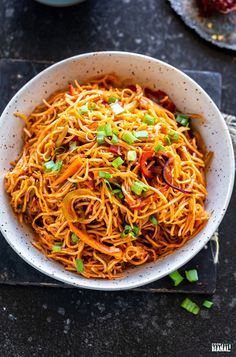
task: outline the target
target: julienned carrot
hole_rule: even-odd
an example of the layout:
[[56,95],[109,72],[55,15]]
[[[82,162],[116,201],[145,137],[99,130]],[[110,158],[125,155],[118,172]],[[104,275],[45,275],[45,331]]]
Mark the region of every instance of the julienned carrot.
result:
[[79,229],[74,225],[72,223],[68,222],[69,226],[71,231],[77,235],[82,241],[91,247],[101,252],[102,253],[113,256],[118,259],[122,257],[122,250],[114,246],[107,246],[97,241],[89,236],[86,232]]
[[53,186],[55,186],[61,183],[67,179],[68,178],[74,175],[78,170],[81,166],[82,164],[82,160],[80,156],[78,156],[69,166],[58,178],[54,181]]

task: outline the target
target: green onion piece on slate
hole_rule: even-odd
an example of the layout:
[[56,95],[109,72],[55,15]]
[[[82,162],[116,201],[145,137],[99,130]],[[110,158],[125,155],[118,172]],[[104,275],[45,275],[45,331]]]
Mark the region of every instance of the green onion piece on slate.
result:
[[156,216],[152,215],[149,217],[149,221],[154,225],[158,225],[158,220],[154,217]]
[[148,132],[144,130],[142,131],[133,132],[134,136],[139,139],[142,138],[148,138]]
[[124,162],[124,161],[121,157],[117,157],[116,159],[112,161],[111,165],[115,168],[117,168],[123,164]]
[[128,161],[136,161],[137,157],[136,151],[132,150],[130,150],[129,152],[128,150],[127,158],[128,156]]
[[112,178],[112,174],[108,173],[109,172],[99,171],[99,177],[104,178],[108,180]]
[[143,117],[143,122],[147,124],[148,125],[154,125],[156,121],[156,119],[150,115],[149,114],[145,114],[144,119]]
[[87,113],[88,111],[88,103],[80,107],[79,112],[79,113],[83,115]]
[[122,138],[125,142],[129,144],[132,144],[138,139],[130,132],[127,131],[123,133]]
[[108,98],[108,102],[109,104],[114,103],[119,99],[114,96],[111,96]]
[[118,143],[119,140],[117,136],[115,136],[117,135],[113,133],[111,141],[113,145],[114,143],[114,145]]
[[176,122],[177,122],[183,126],[189,126],[189,117],[186,115],[182,114],[178,114],[176,118]]
[[193,270],[185,271],[185,273],[186,277],[189,282],[195,282],[199,280],[198,277],[198,273],[196,269],[191,269]]
[[140,195],[144,192],[142,191],[146,192],[149,188],[147,185],[140,181],[135,181],[131,187],[131,189],[135,194]]
[[154,148],[155,152],[161,151],[165,151],[165,147],[160,144],[159,144]]
[[188,298],[185,298],[183,302],[181,303],[181,307],[188,311],[189,312],[195,315],[197,315],[199,313],[200,309],[198,305],[194,302]]
[[96,107],[96,103],[92,102],[89,102],[88,105],[88,109],[90,110],[94,110]]
[[169,276],[173,281],[174,282],[174,286],[178,286],[184,279],[184,277],[177,271],[175,271],[171,273],[170,272]]
[[204,300],[203,304],[202,302],[202,306],[203,306],[209,309],[213,306],[214,303],[213,302],[208,300]]
[[84,268],[84,265],[82,259],[76,259],[76,269],[78,273],[83,272]]
[[74,151],[77,147],[77,142],[76,141],[72,141],[69,145],[69,149],[70,151]]
[[79,237],[74,233],[72,233],[71,238],[72,242],[74,243],[78,243],[79,241]]

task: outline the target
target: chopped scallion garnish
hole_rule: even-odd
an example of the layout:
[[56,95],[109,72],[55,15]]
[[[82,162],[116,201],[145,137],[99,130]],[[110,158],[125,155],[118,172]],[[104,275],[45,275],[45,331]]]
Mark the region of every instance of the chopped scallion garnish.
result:
[[127,158],[128,156],[128,161],[136,161],[137,157],[136,151],[132,150],[130,150],[129,152],[128,150]]
[[141,131],[139,131],[133,132],[133,135],[138,139],[144,138],[148,138],[148,132],[145,130]]
[[74,233],[72,233],[71,238],[72,242],[74,243],[78,243],[79,241],[79,237]]
[[124,229],[121,235],[122,238],[126,237],[129,233],[130,234],[135,237],[137,237],[138,236],[140,231],[138,226],[134,224],[133,227],[133,228],[129,225],[125,225]]
[[108,99],[108,103],[110,104],[114,103],[119,99],[114,96],[110,96]]
[[99,177],[104,178],[108,180],[112,178],[112,174],[108,173],[109,172],[99,171]]
[[124,196],[122,192],[122,190],[117,188],[117,189],[112,190],[112,192],[115,196],[116,194],[121,200]]
[[198,305],[194,302],[188,298],[185,298],[181,305],[181,307],[188,311],[189,312],[195,315],[197,315],[199,313],[200,309]]
[[121,157],[117,157],[116,159],[111,162],[111,164],[114,168],[118,168],[120,166],[124,163],[124,161]]
[[55,242],[53,246],[52,245],[52,249],[54,252],[58,252],[61,251],[62,247],[62,242]]
[[198,273],[196,269],[191,269],[193,270],[185,271],[185,273],[186,277],[189,282],[195,282],[199,280],[198,277]]
[[43,168],[45,172],[59,172],[61,170],[62,166],[62,164],[63,164],[61,160],[57,160],[55,164],[53,160],[49,160],[51,161],[48,161],[43,164]]
[[125,142],[129,144],[132,144],[138,139],[130,132],[127,131],[123,133],[122,138]]
[[169,276],[173,281],[174,282],[174,286],[178,286],[184,279],[184,277],[177,271],[175,271],[171,273],[170,272]]
[[150,115],[149,114],[145,114],[144,119],[143,117],[143,122],[147,124],[148,125],[154,125],[156,121],[156,119]]
[[203,306],[209,309],[213,306],[214,303],[213,302],[208,300],[204,300],[203,304],[202,302],[202,306]]
[[190,120],[188,116],[183,114],[178,114],[176,118],[176,121],[183,126],[187,126],[185,127],[189,126],[189,120]]
[[78,273],[83,272],[84,268],[83,260],[82,259],[78,259],[77,257],[76,262],[76,269]]
[[94,110],[96,107],[96,103],[92,102],[89,102],[88,105],[88,109],[90,110]]
[[134,224],[133,227],[131,235],[132,234],[132,232],[135,237],[139,235],[139,231],[140,231],[138,226]]
[[152,215],[149,217],[149,221],[154,225],[158,225],[159,222],[158,221],[154,215]]
[[104,125],[104,130],[106,134],[106,136],[112,136],[113,135],[112,128],[110,123],[108,123]]
[[87,113],[88,111],[88,103],[86,103],[86,104],[80,107],[79,112],[79,113],[83,115]]
[[118,103],[117,102],[110,104],[110,106],[114,114],[117,115],[122,114],[120,113],[124,112],[124,108]]
[[136,183],[135,181],[131,187],[131,189],[135,194],[140,195],[144,192],[142,191],[146,192],[149,188],[147,185],[140,181],[136,181]]
[[175,132],[170,132],[166,137],[165,135],[165,139],[168,145],[171,145],[173,141],[177,141],[179,138],[179,133]]
[[165,151],[165,147],[160,144],[159,144],[154,148],[155,152],[161,151]]
[[119,141],[118,136],[117,138],[116,134],[113,133],[111,141],[113,145],[114,143],[114,145],[118,143]]
[[105,141],[106,134],[105,131],[99,131],[98,133],[97,131],[97,135],[96,139],[98,144],[103,144]]

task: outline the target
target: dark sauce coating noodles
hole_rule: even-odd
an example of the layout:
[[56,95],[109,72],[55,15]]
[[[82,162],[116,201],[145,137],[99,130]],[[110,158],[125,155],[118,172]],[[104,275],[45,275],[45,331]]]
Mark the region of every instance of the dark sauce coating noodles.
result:
[[6,174],[5,185],[10,198],[10,203],[20,222],[25,222],[33,227],[35,234],[33,245],[50,258],[62,264],[67,270],[79,273],[88,278],[99,278],[112,279],[120,276],[128,267],[154,261],[171,253],[183,245],[201,230],[208,220],[208,215],[204,209],[204,202],[207,194],[204,171],[205,167],[205,157],[198,146],[196,138],[188,125],[186,115],[182,125],[176,122],[175,107],[167,95],[160,91],[150,94],[150,90],[145,91],[139,85],[123,88],[117,85],[117,79],[108,74],[101,79],[82,85],[76,82],[64,90],[57,92],[39,106],[28,116],[20,113],[15,114],[25,120],[25,130],[24,147],[19,157],[12,165],[12,169]]

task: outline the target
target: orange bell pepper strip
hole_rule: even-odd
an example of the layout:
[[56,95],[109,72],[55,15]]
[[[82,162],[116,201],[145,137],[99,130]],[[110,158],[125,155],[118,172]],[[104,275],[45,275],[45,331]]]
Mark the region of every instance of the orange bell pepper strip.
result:
[[53,186],[55,186],[61,183],[67,179],[68,178],[74,175],[82,165],[82,160],[80,156],[78,156],[69,166],[58,178],[54,181]]
[[101,252],[101,253],[113,256],[118,259],[122,257],[122,250],[114,246],[107,246],[97,241],[89,236],[86,232],[79,229],[74,225],[70,222],[68,222],[69,226],[71,231],[77,235],[82,241],[91,247]]

